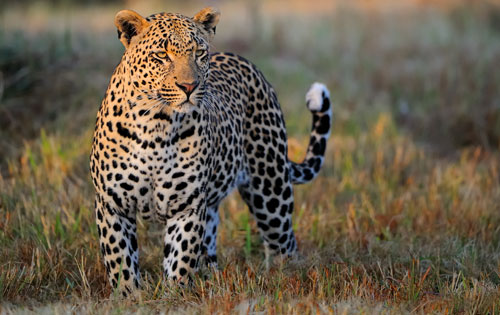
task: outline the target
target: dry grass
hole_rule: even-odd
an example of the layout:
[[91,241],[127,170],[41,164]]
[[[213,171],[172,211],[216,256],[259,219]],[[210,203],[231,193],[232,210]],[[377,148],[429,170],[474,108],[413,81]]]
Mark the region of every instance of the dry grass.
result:
[[[500,312],[500,159],[498,148],[500,65],[499,9],[485,4],[441,9],[414,4],[411,10],[363,10],[359,8],[340,7],[324,12],[281,11],[254,15],[260,22],[258,35],[242,25],[218,27],[220,38],[214,45],[219,49],[238,51],[257,63],[277,89],[285,112],[290,136],[290,158],[300,161],[306,147],[309,121],[303,100],[308,85],[315,80],[325,81],[331,87],[335,109],[335,123],[324,169],[315,182],[296,188],[295,226],[301,257],[272,267],[268,273],[262,264],[264,253],[254,224],[238,195],[233,195],[222,205],[219,244],[220,271],[212,273],[203,270],[192,289],[176,290],[164,288],[161,275],[161,226],[140,224],[141,263],[144,286],[140,302],[106,300],[110,292],[99,252],[92,205],[93,191],[88,172],[88,157],[95,113],[121,49],[110,23],[107,32],[88,18],[95,9],[80,9],[66,30],[21,30],[0,31],[0,148],[4,157],[0,162],[0,312],[73,313],[117,313],[174,311],[181,313],[246,312],[293,313],[445,313],[496,314]],[[229,2],[217,2],[223,12],[238,12],[246,7]],[[83,23],[79,16],[89,20],[89,30],[82,31],[71,27]],[[98,11],[111,19],[116,7]],[[227,14],[229,25],[238,17]],[[245,24],[251,25],[252,15]]]

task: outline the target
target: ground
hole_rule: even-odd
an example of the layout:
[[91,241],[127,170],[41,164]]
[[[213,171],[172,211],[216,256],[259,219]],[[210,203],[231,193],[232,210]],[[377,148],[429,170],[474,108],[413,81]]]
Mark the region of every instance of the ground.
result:
[[122,51],[112,21],[115,13],[126,6],[145,15],[163,10],[193,14],[205,5],[194,0],[168,9],[150,4],[119,3],[103,6],[78,7],[67,2],[56,7],[41,4],[4,8],[0,16],[0,197],[0,312],[90,312],[175,311],[188,313],[243,312],[311,313],[315,312],[378,313],[500,313],[500,114],[500,8],[491,1],[465,5],[457,1],[409,1],[397,6],[392,1],[357,1],[355,6],[341,1],[318,1],[318,7],[306,6],[304,2],[275,0],[255,2],[210,1],[223,12],[213,49],[235,51],[255,62],[275,87],[286,117],[291,160],[300,161],[305,153],[310,125],[310,117],[303,98],[312,81],[323,81],[330,87],[334,109],[334,123],[324,168],[316,181],[296,188],[294,221],[301,257],[265,270],[263,249],[253,221],[238,194],[231,195],[221,207],[221,225],[219,237],[219,272],[201,274],[191,289],[165,292],[161,275],[161,225],[139,223],[144,290],[140,301],[116,302],[105,298],[111,293],[100,257],[93,211],[93,189],[89,178],[88,160],[95,115],[113,69],[118,62]]

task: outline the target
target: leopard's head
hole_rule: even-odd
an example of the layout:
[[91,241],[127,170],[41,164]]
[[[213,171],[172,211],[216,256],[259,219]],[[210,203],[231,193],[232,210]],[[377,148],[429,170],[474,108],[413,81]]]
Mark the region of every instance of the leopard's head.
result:
[[124,74],[130,78],[131,88],[138,90],[147,95],[148,99],[156,102],[164,107],[180,110],[186,107],[198,105],[205,94],[205,86],[209,71],[209,44],[215,34],[216,26],[219,20],[220,13],[214,8],[204,8],[192,18],[178,14],[163,13],[155,14],[145,18],[133,11],[125,10],[118,12],[115,18],[115,24],[118,29],[118,35],[120,40],[126,48],[122,61]]

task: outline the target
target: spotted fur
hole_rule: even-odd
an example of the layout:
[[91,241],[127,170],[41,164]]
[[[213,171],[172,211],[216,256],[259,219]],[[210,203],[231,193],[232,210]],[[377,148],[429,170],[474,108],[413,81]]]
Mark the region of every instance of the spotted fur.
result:
[[273,253],[288,256],[297,251],[297,245],[292,228],[293,186],[313,179],[321,168],[329,134],[332,114],[328,90],[323,84],[315,83],[306,95],[306,102],[313,115],[313,127],[305,160],[301,164],[288,161],[285,122],[274,90],[257,68],[242,57],[229,53],[208,53],[220,14],[215,9],[206,8],[192,18],[177,14],[157,14],[144,18],[135,12],[126,10],[118,13],[115,19],[119,38],[126,48],[123,57],[113,74],[98,114],[91,155],[91,174],[96,191],[95,210],[101,250],[111,285],[126,296],[139,287],[140,278],[136,229],[136,216],[161,222],[165,225],[163,266],[166,279],[186,285],[191,274],[196,271],[202,256],[212,265],[216,265],[216,239],[219,220],[218,205],[234,188],[238,189],[256,221],[261,237]]

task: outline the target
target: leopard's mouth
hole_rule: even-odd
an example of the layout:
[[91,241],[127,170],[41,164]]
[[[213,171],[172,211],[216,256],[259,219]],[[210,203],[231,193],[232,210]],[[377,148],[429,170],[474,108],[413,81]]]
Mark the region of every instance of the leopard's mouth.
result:
[[179,107],[190,106],[197,106],[199,102],[196,100],[194,100],[190,98],[191,99],[187,99],[182,102],[178,105]]
[[186,100],[179,103],[173,104],[171,104],[167,106],[163,106],[161,110],[163,112],[167,114],[170,114],[174,112],[182,113],[186,113],[197,107],[197,104],[193,103],[192,101]]

